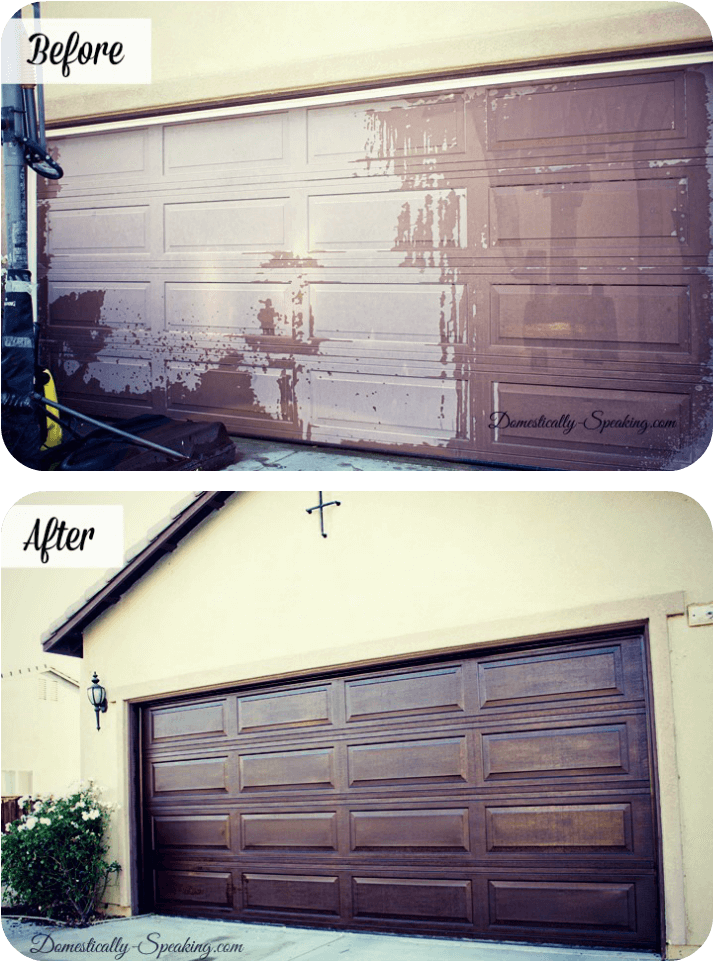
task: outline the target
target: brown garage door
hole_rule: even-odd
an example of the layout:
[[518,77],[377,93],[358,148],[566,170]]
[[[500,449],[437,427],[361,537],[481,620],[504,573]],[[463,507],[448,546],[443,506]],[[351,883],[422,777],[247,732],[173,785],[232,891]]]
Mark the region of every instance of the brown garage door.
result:
[[156,704],[143,710],[144,868],[147,906],[162,912],[369,930],[653,948],[660,945],[654,799],[642,636],[615,634],[589,639],[307,680]]
[[40,230],[45,251],[41,274],[47,285],[43,349],[65,401],[95,412],[129,416],[156,409],[180,416],[219,417],[236,433],[530,466],[607,469],[684,466],[705,448],[710,327],[708,133],[706,105],[710,66],[697,65],[652,72],[490,86],[347,105],[306,107],[210,120],[189,120],[55,138],[54,149],[67,172],[63,181],[45,186]]

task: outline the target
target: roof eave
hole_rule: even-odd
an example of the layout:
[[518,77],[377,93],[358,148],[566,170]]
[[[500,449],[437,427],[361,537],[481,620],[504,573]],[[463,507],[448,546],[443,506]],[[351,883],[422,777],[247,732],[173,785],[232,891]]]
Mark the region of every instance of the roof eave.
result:
[[181,541],[210,515],[221,508],[233,494],[233,490],[220,492],[203,492],[156,536],[150,543],[132,559],[85,603],[80,609],[72,614],[41,643],[45,652],[82,658],[84,632],[96,619],[114,604],[146,574],[152,569],[165,554],[175,550]]

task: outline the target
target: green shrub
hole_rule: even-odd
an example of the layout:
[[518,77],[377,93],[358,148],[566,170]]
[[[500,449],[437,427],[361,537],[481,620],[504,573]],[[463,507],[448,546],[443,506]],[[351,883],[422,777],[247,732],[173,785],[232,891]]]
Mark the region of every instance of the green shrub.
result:
[[98,789],[90,785],[66,797],[20,798],[23,815],[16,821],[8,825],[2,839],[2,881],[6,894],[15,904],[21,904],[28,913],[78,926],[87,925],[95,915],[111,875],[121,870],[117,862],[108,863],[106,834],[110,818],[110,807],[100,801]]

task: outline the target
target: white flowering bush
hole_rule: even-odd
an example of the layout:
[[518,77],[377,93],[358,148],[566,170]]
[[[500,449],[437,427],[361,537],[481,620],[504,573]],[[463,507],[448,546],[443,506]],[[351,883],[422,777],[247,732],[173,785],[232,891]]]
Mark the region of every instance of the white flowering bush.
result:
[[100,801],[99,790],[90,784],[66,797],[21,798],[19,803],[23,812],[20,818],[7,826],[2,839],[2,881],[7,897],[33,914],[79,926],[87,925],[96,914],[110,877],[121,869],[117,862],[108,863],[106,835],[112,807]]

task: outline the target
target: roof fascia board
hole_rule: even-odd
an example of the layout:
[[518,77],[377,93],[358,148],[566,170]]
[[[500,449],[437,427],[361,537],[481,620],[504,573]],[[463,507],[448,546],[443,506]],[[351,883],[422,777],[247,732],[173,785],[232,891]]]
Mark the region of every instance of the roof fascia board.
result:
[[170,551],[205,519],[224,505],[234,492],[225,491],[221,492],[203,492],[156,536],[147,546],[134,557],[84,604],[43,640],[42,647],[45,652],[77,657],[83,657],[83,635],[85,630],[102,614],[114,604],[158,563]]

